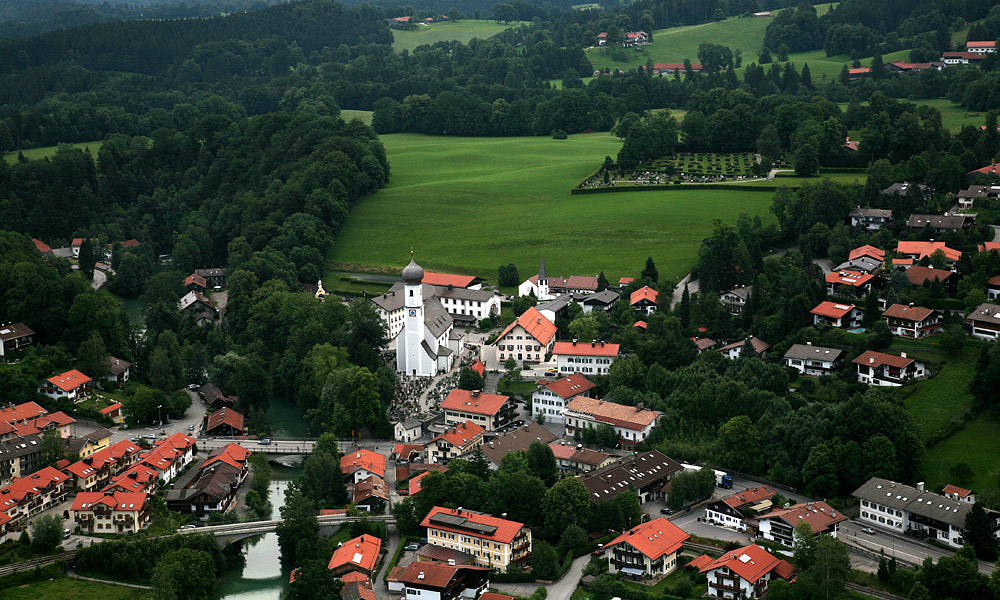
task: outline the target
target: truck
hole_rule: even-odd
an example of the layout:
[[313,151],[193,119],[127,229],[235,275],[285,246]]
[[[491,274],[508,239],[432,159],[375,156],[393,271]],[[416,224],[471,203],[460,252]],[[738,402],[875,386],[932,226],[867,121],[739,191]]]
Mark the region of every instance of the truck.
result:
[[733,487],[733,479],[732,475],[719,470],[714,470],[716,478],[716,485],[723,488],[730,489]]

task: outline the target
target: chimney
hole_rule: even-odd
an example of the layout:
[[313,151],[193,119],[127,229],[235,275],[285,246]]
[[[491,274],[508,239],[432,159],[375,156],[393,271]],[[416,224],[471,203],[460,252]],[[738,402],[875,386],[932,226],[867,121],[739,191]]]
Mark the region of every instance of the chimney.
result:
[[917,490],[921,492],[925,491],[925,482],[921,481],[916,484]]
[[449,558],[448,561],[448,565],[451,566],[455,566],[456,564],[456,563],[455,559],[451,558]]
[[478,397],[480,393],[480,390],[474,390],[469,394],[473,397]]
[[809,346],[813,345],[812,344],[811,341],[809,341],[805,344]]
[[901,352],[900,356],[902,357],[900,358],[907,358],[907,356],[906,352]]
[[870,356],[869,359],[870,364],[874,364],[875,360],[874,356]]

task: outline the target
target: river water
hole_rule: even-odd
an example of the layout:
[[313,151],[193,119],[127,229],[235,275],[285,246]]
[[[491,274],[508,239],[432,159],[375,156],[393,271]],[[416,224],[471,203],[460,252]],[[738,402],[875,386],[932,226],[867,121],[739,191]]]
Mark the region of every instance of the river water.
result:
[[[222,579],[216,590],[216,600],[278,600],[287,588],[291,569],[281,566],[277,534],[269,533],[244,542],[243,553],[247,561],[244,567],[231,570]],[[275,437],[302,437],[306,435],[305,426],[302,413],[294,403],[274,400],[268,410],[268,415]],[[269,489],[269,497],[272,507],[272,518],[276,518],[284,501],[284,493],[288,483],[298,477],[302,469],[285,467],[272,463],[272,479]]]

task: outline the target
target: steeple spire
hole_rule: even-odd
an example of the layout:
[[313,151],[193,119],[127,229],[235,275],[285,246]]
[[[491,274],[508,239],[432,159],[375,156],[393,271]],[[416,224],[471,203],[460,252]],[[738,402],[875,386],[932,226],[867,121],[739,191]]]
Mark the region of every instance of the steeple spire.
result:
[[541,259],[538,277],[539,281],[547,280],[547,274],[544,260],[543,256]]

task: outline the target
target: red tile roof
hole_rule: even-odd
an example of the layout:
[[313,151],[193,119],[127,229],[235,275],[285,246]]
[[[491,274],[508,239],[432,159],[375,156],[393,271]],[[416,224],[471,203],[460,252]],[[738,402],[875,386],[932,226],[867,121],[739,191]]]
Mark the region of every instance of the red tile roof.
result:
[[870,245],[864,245],[850,251],[849,256],[849,260],[853,260],[865,256],[874,258],[880,261],[885,261],[885,251]]
[[935,310],[917,306],[911,306],[900,304],[894,304],[887,309],[883,314],[884,317],[888,317],[913,321],[923,321],[936,312]]
[[725,553],[719,558],[699,568],[699,572],[704,573],[722,567],[727,567],[738,576],[752,584],[757,582],[760,578],[776,569],[781,561],[756,544],[751,545]]
[[242,432],[244,429],[244,419],[243,415],[231,409],[225,407],[207,416],[206,431],[210,431],[224,424],[228,425],[235,430]]
[[123,405],[119,403],[115,403],[99,410],[100,413],[105,415],[113,413],[121,409]]
[[980,244],[977,248],[979,252],[996,251],[1000,252],[1000,242],[985,242],[984,244]]
[[119,491],[111,494],[106,494],[102,492],[81,492],[75,497],[71,511],[90,510],[94,505],[103,504],[116,511],[140,511],[146,502],[148,494],[141,492],[123,492]]
[[439,407],[443,410],[460,411],[489,416],[495,416],[508,400],[509,396],[478,392],[474,392],[457,388],[452,390]]
[[422,481],[431,471],[425,471],[414,477],[409,480],[409,495],[412,496],[418,493],[422,490]]
[[991,278],[987,281],[987,285],[991,286],[992,287],[1000,287],[1000,275],[998,275]]
[[366,584],[370,584],[370,580],[367,576],[360,572],[353,571],[344,575],[340,578],[342,582],[346,583],[355,582]]
[[487,592],[480,596],[479,600],[516,600],[515,597],[501,594],[494,592]]
[[78,370],[74,369],[64,373],[48,378],[48,381],[57,387],[67,392],[75,390],[93,380]]
[[996,41],[968,41],[966,45],[967,48],[996,48]]
[[424,562],[414,561],[399,574],[398,581],[413,586],[424,588],[437,588],[442,589],[447,587],[457,572],[464,569],[469,570],[486,570],[485,568],[466,565],[452,565],[436,562]]
[[512,330],[519,325],[530,335],[542,345],[547,345],[555,335],[557,329],[555,325],[544,316],[534,307],[529,307],[521,316],[516,319],[498,336],[497,340],[501,340]]
[[632,277],[621,277],[619,281],[619,286],[625,286],[631,283],[636,279]]
[[443,440],[459,448],[463,448],[467,443],[482,435],[485,429],[471,421],[466,422],[450,428],[440,435],[434,438],[434,441],[439,440]]
[[634,323],[633,322],[633,327],[639,328],[644,330],[647,329],[648,325],[646,321],[641,320]]
[[184,282],[184,286],[187,287],[194,284],[202,288],[207,288],[207,283],[205,278],[196,274],[191,274],[185,278]]
[[474,276],[437,273],[425,271],[422,283],[437,286],[452,286],[458,288],[466,288],[474,283],[477,278]]
[[917,266],[913,266],[906,270],[906,275],[909,282],[913,285],[918,286],[922,286],[925,281],[929,281],[938,280],[943,282],[954,275],[954,272],[946,269],[936,269],[928,267]]
[[229,443],[223,448],[213,451],[208,459],[203,463],[201,470],[214,463],[220,461],[238,468],[242,468],[247,458],[252,452],[235,443]]
[[617,357],[620,350],[620,345],[616,344],[600,342],[556,342],[553,348],[553,355],[591,356],[606,357]]
[[854,304],[843,304],[827,301],[823,301],[809,312],[816,315],[834,318],[841,318],[849,314],[852,310],[856,308]]
[[556,381],[548,381],[543,383],[544,386],[557,395],[564,399],[568,399],[578,395],[596,387],[596,385],[588,380],[582,375],[578,373],[574,374]]
[[363,569],[369,572],[373,571],[382,546],[382,540],[373,536],[365,534],[343,543],[334,553],[327,568],[334,569],[346,565]]
[[644,300],[655,304],[657,302],[658,292],[648,286],[644,286],[634,291],[630,294],[630,305],[634,305],[639,302]]
[[48,254],[52,252],[52,250],[50,246],[39,240],[33,238],[33,242],[37,249],[43,254]]
[[589,415],[599,422],[632,430],[640,431],[655,421],[661,415],[658,411],[618,404],[594,398],[579,396],[570,401],[566,406],[566,410],[580,412]]
[[691,535],[685,532],[665,518],[661,517],[642,524],[629,530],[606,544],[605,548],[613,547],[621,543],[627,543],[646,556],[651,560],[656,560],[663,556],[676,552]]
[[[456,533],[502,543],[510,543],[518,533],[524,527],[523,523],[499,518],[490,515],[462,509],[461,514],[457,509],[453,509],[435,506],[431,510],[421,523],[421,527],[430,527]],[[497,528],[490,534],[484,533],[475,533],[470,530],[457,526],[450,526],[441,522],[431,523],[432,518],[439,514],[445,514],[463,518],[472,523]]]
[[714,560],[712,557],[706,554],[703,554],[689,561],[685,566],[693,568],[700,569],[712,563]]
[[778,518],[793,526],[802,521],[807,522],[814,533],[821,533],[828,530],[837,523],[847,520],[847,516],[841,512],[836,510],[826,503],[821,501],[817,501],[797,505],[784,509],[775,510],[760,516],[760,520],[772,518]]
[[999,168],[1000,170],[1000,163],[994,163],[968,173],[968,175],[972,175],[977,173],[986,174],[996,174],[1000,173]]
[[867,365],[874,368],[885,365],[901,369],[905,368],[912,363],[914,359],[869,350],[864,353],[852,361],[853,363]]
[[469,368],[481,376],[484,376],[486,368],[484,363],[478,359],[473,363],[471,364]]
[[943,488],[942,493],[945,494],[951,494],[956,495],[963,498],[968,496],[972,494],[972,491],[964,488],[961,488],[952,484],[948,484]]
[[[679,63],[675,62],[669,62],[665,63],[654,63],[653,69],[657,71],[671,71],[686,70],[685,64],[683,62]],[[692,71],[698,71],[702,70],[702,63],[691,62]]]
[[386,470],[387,460],[385,456],[378,453],[365,449],[360,449],[343,456],[340,461],[342,473],[346,475],[353,473],[359,469],[363,469],[384,478]]
[[917,255],[918,260],[931,255],[935,251],[940,249],[949,260],[958,260],[962,253],[959,251],[948,248],[944,242],[906,241],[899,241],[897,247],[896,252],[900,254],[911,255]]
[[776,492],[767,486],[758,486],[735,494],[723,499],[723,502],[731,507],[737,508],[758,503],[774,496]]
[[847,70],[850,75],[863,74],[867,74],[871,72],[871,67],[862,67],[860,68],[851,68]]
[[11,423],[24,421],[48,414],[47,411],[35,402],[28,402],[0,410],[0,421],[11,422]]
[[856,288],[868,284],[874,277],[873,275],[854,271],[842,270],[827,274],[825,279],[828,284],[838,284],[851,286]]

